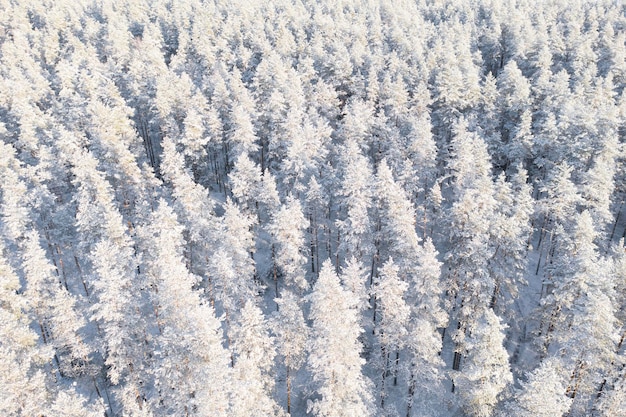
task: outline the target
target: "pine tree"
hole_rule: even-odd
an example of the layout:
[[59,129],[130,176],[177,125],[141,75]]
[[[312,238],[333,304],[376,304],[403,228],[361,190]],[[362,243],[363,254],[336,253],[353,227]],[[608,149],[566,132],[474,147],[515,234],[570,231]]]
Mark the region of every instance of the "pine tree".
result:
[[[15,154],[11,145],[3,145],[4,154],[0,167],[4,180],[0,187],[2,194],[2,202],[0,209],[8,227],[3,230],[4,237],[16,250],[15,259],[26,285],[23,291],[36,317],[43,341],[52,347],[55,361],[62,375],[72,377],[91,373],[95,370],[89,366],[88,356],[91,349],[82,338],[81,332],[85,325],[85,318],[78,309],[76,297],[69,290],[67,284],[61,284],[54,271],[55,269],[48,259],[41,245],[41,237],[35,223],[35,211],[28,208],[32,203],[26,193],[29,187],[19,176],[21,169],[19,162],[15,160]],[[31,185],[30,189],[36,189]]]
[[154,397],[150,399],[155,412],[167,414],[230,415],[229,396],[232,388],[228,352],[222,345],[221,321],[216,317],[213,308],[201,299],[194,287],[198,282],[198,277],[189,273],[182,258],[182,229],[172,210],[162,199],[149,225],[142,226],[138,232],[142,239],[143,267],[153,291],[152,299],[158,327],[155,339],[156,349],[151,383],[154,390]]
[[503,345],[504,337],[503,331],[505,327],[500,323],[500,319],[490,309],[486,308],[478,319],[476,325],[471,334],[466,340],[468,354],[461,370],[454,379],[455,387],[458,387],[460,403],[462,408],[468,416],[487,417],[491,416],[498,401],[499,395],[507,385],[513,382],[507,353]]
[[415,230],[416,218],[415,209],[402,188],[394,179],[392,173],[385,160],[382,160],[378,168],[376,187],[379,201],[379,215],[381,224],[380,228],[381,239],[386,245],[386,249],[390,256],[401,262],[400,266],[403,270],[405,265],[410,265],[419,251],[419,238]]
[[6,248],[1,243],[0,275],[2,284],[0,288],[0,316],[3,324],[0,328],[0,348],[3,353],[0,357],[3,372],[0,378],[0,409],[3,415],[9,416],[32,415],[43,413],[49,395],[44,366],[46,362],[50,361],[53,351],[45,346],[40,346],[39,337],[30,327],[30,319],[27,314],[29,306],[24,296],[19,294],[20,286],[19,278],[11,269],[5,259]]
[[3,283],[0,287],[0,317],[3,324],[0,328],[0,349],[3,353],[0,360],[0,365],[4,371],[0,377],[0,409],[4,415],[12,417],[27,415],[45,415],[78,417],[82,416],[95,417],[102,414],[103,408],[101,404],[86,405],[85,400],[71,388],[67,388],[53,380],[49,366],[55,353],[54,347],[46,342],[30,328],[33,313],[29,300],[23,294],[18,277],[6,262],[4,245],[0,242],[0,277]]
[[[531,102],[530,97],[531,89],[530,84],[518,67],[516,61],[512,60],[506,64],[498,78],[499,106],[502,110],[501,116],[502,124],[501,129],[502,139],[505,144],[513,145],[513,140],[517,139],[513,133],[522,120],[523,115],[528,111]],[[501,147],[506,149],[506,145]],[[511,161],[506,161],[507,164]]]
[[124,226],[123,218],[115,206],[113,189],[100,171],[95,168],[96,160],[91,154],[83,153],[73,161],[72,171],[75,176],[77,207],[76,221],[81,243],[78,247],[81,258],[85,260],[82,268],[89,272],[89,278],[83,281],[85,291],[89,291],[92,313],[90,319],[97,323],[101,343],[105,346],[104,364],[107,368],[107,376],[112,384],[118,386],[119,398],[124,398],[123,392],[136,389],[136,396],[144,395],[138,387],[140,381],[145,378],[144,348],[146,342],[147,322],[137,311],[147,307],[141,303],[134,303],[132,298],[141,299],[143,277],[138,274],[138,264],[133,243]]
[[[519,164],[511,182],[506,182],[503,173],[494,182],[494,191],[497,205],[490,228],[490,244],[496,248],[489,262],[489,270],[495,284],[490,304],[492,308],[498,307],[502,312],[510,309],[510,303],[517,298],[519,289],[522,285],[526,284],[524,277],[527,267],[527,246],[531,233],[530,219],[533,212],[534,206],[531,194],[531,188],[526,182],[527,177],[526,172]],[[513,314],[509,310],[505,315]]]
[[234,389],[232,416],[241,417],[253,415],[264,416],[283,416],[284,412],[273,399],[272,395],[275,382],[272,373],[276,353],[274,338],[269,335],[268,324],[261,311],[252,301],[247,301],[231,331],[231,337],[233,341],[231,350],[234,355],[233,377]]
[[404,367],[404,372],[408,374],[407,378],[409,385],[407,403],[407,416],[411,416],[417,413],[423,412],[433,416],[444,415],[446,410],[441,405],[446,403],[443,382],[445,376],[443,370],[444,363],[441,357],[442,341],[439,330],[446,326],[448,318],[442,307],[443,290],[441,279],[441,269],[442,265],[437,258],[438,254],[431,240],[427,238],[418,255],[417,263],[410,277],[406,298],[407,303],[411,308],[411,312],[408,327],[408,338],[407,345],[410,357]]
[[512,399],[504,406],[502,411],[498,415],[503,417],[505,416],[520,417],[561,417],[569,410],[572,400],[565,395],[566,386],[565,388],[566,381],[562,376],[562,372],[559,368],[559,363],[557,359],[548,358],[541,363],[538,368],[528,375],[527,381],[521,384],[521,388],[516,389]]
[[360,315],[362,315],[366,309],[370,308],[369,295],[368,289],[369,285],[368,280],[369,276],[361,263],[356,260],[356,258],[351,258],[346,261],[346,266],[341,269],[340,279],[343,287],[353,295],[358,300],[357,307]]
[[[274,214],[272,222],[268,227],[269,231],[273,238],[273,257],[274,267],[279,269],[283,278],[285,287],[296,293],[300,293],[308,288],[308,283],[305,276],[307,257],[305,254],[305,246],[306,242],[304,233],[307,227],[307,222],[302,211],[299,201],[293,198],[289,197],[284,205]],[[276,271],[274,271],[274,279],[277,280]],[[277,292],[276,297],[280,296]],[[278,284],[276,281],[276,289]]]
[[182,223],[185,227],[185,234],[188,238],[188,243],[185,254],[191,271],[203,275],[207,274],[208,264],[207,258],[218,244],[219,236],[217,232],[219,227],[219,221],[215,215],[214,206],[214,201],[210,198],[208,189],[194,180],[193,173],[185,168],[185,160],[182,154],[176,150],[176,145],[168,138],[164,138],[161,169],[164,178],[170,183],[173,200],[172,205]]
[[606,417],[623,414],[626,410],[626,367],[623,365],[626,364],[626,358],[623,353],[617,362],[622,367],[612,382],[610,389],[599,398],[598,403],[595,408],[599,416]]
[[[340,148],[339,163],[340,176],[338,191],[338,199],[344,213],[336,222],[337,229],[340,237],[339,250],[345,259],[353,257],[360,261],[365,261],[365,257],[371,254],[373,247],[373,242],[371,241],[372,227],[370,223],[369,210],[372,206],[372,175],[370,165],[367,159],[362,153],[359,146],[359,142],[351,136],[345,139],[344,145]],[[357,135],[351,131],[350,135]]]
[[562,228],[559,233],[553,262],[550,267],[551,281],[548,293],[541,301],[543,312],[541,334],[540,340],[543,341],[544,355],[558,352],[564,376],[567,380],[566,394],[575,400],[571,406],[574,413],[588,413],[589,400],[600,384],[615,355],[614,347],[617,342],[615,308],[613,301],[613,288],[609,279],[610,264],[600,257],[593,242],[596,235],[591,215],[587,210],[576,216],[576,228],[569,236]]
[[319,172],[328,153],[328,145],[331,136],[332,130],[326,121],[310,110],[303,118],[299,126],[291,126],[291,138],[286,145],[285,155],[280,164],[280,174],[285,192],[292,189],[298,195],[307,189],[307,182]]
[[494,186],[490,175],[491,168],[485,142],[477,133],[468,131],[466,122],[462,121],[456,126],[456,135],[452,141],[452,155],[448,165],[455,179],[451,190],[454,200],[446,216],[448,230],[448,250],[445,256],[445,283],[451,307],[449,324],[457,326],[451,335],[456,345],[453,368],[458,368],[460,357],[465,352],[464,339],[473,329],[483,310],[487,307],[495,286],[494,277],[490,274],[488,261],[493,257],[494,250],[489,233],[497,205],[494,195]]
[[255,262],[252,256],[254,252],[254,236],[252,232],[253,220],[239,209],[238,205],[228,199],[223,206],[224,211],[216,230],[216,236],[222,237],[218,243],[213,256],[208,260],[208,268],[210,283],[210,291],[214,291],[215,297],[220,303],[229,321],[232,315],[236,315],[244,306],[246,301],[255,297],[261,286],[255,279]]
[[237,200],[240,205],[247,213],[251,214],[256,213],[260,194],[261,171],[257,165],[251,160],[247,154],[241,154],[234,162],[233,168],[229,175],[229,181],[231,190],[233,195]]
[[287,413],[291,414],[292,397],[294,374],[303,366],[306,359],[306,346],[309,334],[309,329],[306,325],[302,311],[298,304],[299,298],[289,291],[284,291],[279,299],[275,300],[280,309],[273,316],[270,323],[272,330],[276,335],[277,349],[278,353],[284,358],[284,364],[286,368]]
[[370,416],[376,414],[373,402],[371,382],[362,372],[364,361],[359,354],[362,348],[358,338],[362,332],[356,312],[357,300],[342,287],[330,261],[326,260],[323,264],[319,277],[314,286],[313,291],[308,297],[311,304],[310,318],[313,324],[307,362],[318,397],[308,401],[308,411],[317,416]]
[[377,337],[380,344],[380,358],[379,371],[381,375],[380,385],[381,407],[385,410],[385,399],[387,395],[388,375],[394,375],[394,385],[396,385],[399,362],[400,349],[404,348],[407,342],[410,307],[403,298],[409,286],[398,277],[399,269],[390,257],[379,270],[379,277],[375,282],[372,291],[376,297],[377,309],[377,322],[375,326]]

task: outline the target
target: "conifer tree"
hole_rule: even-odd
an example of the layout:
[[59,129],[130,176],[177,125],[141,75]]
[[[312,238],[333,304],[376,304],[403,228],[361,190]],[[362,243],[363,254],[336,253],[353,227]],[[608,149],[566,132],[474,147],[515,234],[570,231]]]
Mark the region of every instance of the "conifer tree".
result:
[[400,349],[404,348],[407,342],[410,308],[405,301],[404,296],[408,288],[408,284],[400,280],[398,275],[399,269],[391,258],[379,269],[379,277],[375,282],[372,291],[376,297],[378,321],[375,325],[377,337],[380,344],[380,363],[378,367],[381,375],[380,385],[381,407],[385,410],[385,399],[387,395],[388,375],[394,375],[394,385],[397,385],[397,377],[399,362]]
[[[293,198],[289,197],[284,205],[274,214],[272,222],[268,228],[274,240],[273,251],[273,261],[275,264],[274,268],[279,268],[284,281],[284,285],[292,291],[297,292],[301,292],[307,289],[308,283],[305,276],[307,257],[304,252],[306,240],[304,235],[307,225],[306,219],[302,211],[299,201]],[[274,280],[278,279],[275,275]]]
[[593,242],[596,234],[591,215],[587,210],[576,216],[576,228],[569,236],[564,230],[560,230],[553,263],[550,267],[551,279],[548,295],[541,300],[542,315],[541,341],[543,341],[544,355],[560,352],[561,369],[567,381],[566,394],[573,399],[572,409],[574,413],[588,413],[589,400],[602,381],[601,375],[605,374],[614,358],[614,347],[617,343],[615,307],[612,301],[613,288],[609,279],[610,264],[605,260],[601,259]]
[[357,307],[358,311],[362,315],[364,311],[370,307],[368,289],[369,288],[368,281],[369,276],[361,263],[356,260],[356,258],[351,258],[346,261],[346,266],[342,268],[340,276],[341,282],[344,288],[352,293],[353,296],[358,300]]
[[371,169],[367,158],[362,154],[357,140],[349,136],[340,150],[339,158],[341,175],[338,193],[339,202],[345,212],[336,223],[340,239],[339,250],[346,259],[354,257],[361,261],[372,252],[373,246],[371,238],[372,228],[368,211],[372,205],[372,191],[371,187],[372,179]]
[[254,235],[252,231],[253,220],[239,209],[237,204],[229,200],[223,205],[224,213],[217,226],[216,233],[221,239],[216,246],[214,254],[209,260],[208,265],[209,278],[211,282],[211,286],[215,292],[215,298],[219,301],[227,316],[225,320],[230,320],[230,315],[236,315],[244,306],[246,301],[255,297],[261,287],[261,283],[255,280],[255,262],[253,257],[254,251]]
[[5,246],[1,244],[0,275],[2,282],[0,289],[0,313],[3,324],[0,328],[1,342],[0,347],[3,353],[0,359],[3,372],[0,378],[0,384],[2,388],[0,396],[0,410],[6,416],[34,415],[42,413],[49,395],[44,364],[50,360],[52,355],[52,350],[40,344],[38,335],[30,327],[30,318],[28,314],[28,303],[24,296],[19,294],[20,286],[19,278],[5,261]]
[[489,157],[485,143],[477,133],[468,131],[466,123],[462,120],[456,127],[456,135],[452,141],[452,158],[449,162],[449,168],[454,178],[452,189],[454,200],[447,214],[447,222],[450,232],[448,238],[448,250],[445,256],[445,283],[451,306],[450,324],[457,327],[452,336],[457,346],[453,367],[458,367],[459,355],[465,353],[464,339],[467,334],[472,331],[484,308],[489,305],[489,300],[495,286],[494,279],[490,274],[488,262],[492,257],[494,252],[489,233],[497,205],[494,195],[494,188],[490,173]]
[[498,416],[533,417],[543,417],[562,416],[569,410],[572,400],[565,395],[565,380],[562,376],[562,372],[559,368],[559,361],[553,358],[548,358],[541,363],[539,367],[529,374],[526,382],[522,383],[521,388],[516,389],[513,397],[503,408]]
[[230,415],[229,398],[232,388],[228,352],[222,345],[221,321],[215,316],[214,309],[201,299],[194,287],[198,282],[198,277],[189,273],[182,259],[182,229],[172,210],[162,199],[149,225],[142,226],[138,233],[142,239],[143,265],[153,292],[152,297],[158,333],[155,337],[156,349],[151,381],[154,394],[150,401],[155,412],[166,414]]
[[494,191],[497,205],[490,229],[490,242],[495,248],[494,254],[489,261],[489,271],[494,280],[494,288],[490,303],[490,306],[498,311],[506,311],[510,314],[510,303],[517,298],[519,289],[526,283],[524,276],[527,269],[527,244],[531,236],[530,220],[534,207],[530,187],[526,182],[526,171],[519,165],[510,183],[505,181],[503,173],[494,182]]
[[303,366],[306,359],[306,346],[309,334],[309,329],[305,322],[302,310],[298,304],[299,298],[289,291],[284,291],[279,299],[275,300],[280,309],[273,316],[270,323],[272,330],[276,335],[277,349],[278,354],[284,358],[284,364],[286,368],[287,413],[291,415],[291,410],[293,386],[294,374]]
[[272,373],[276,351],[274,338],[269,335],[268,324],[261,311],[252,301],[247,301],[231,331],[231,336],[233,343],[231,348],[234,355],[233,377],[234,389],[232,416],[242,417],[251,415],[268,416],[283,416],[284,412],[272,398],[275,383]]
[[408,330],[407,348],[410,356],[403,368],[408,380],[407,417],[422,412],[432,416],[445,415],[446,409],[440,406],[448,402],[444,393],[443,382],[445,376],[443,371],[444,363],[440,355],[443,347],[439,330],[446,326],[448,319],[446,312],[442,308],[443,289],[441,279],[441,269],[442,265],[437,258],[438,254],[431,240],[427,239],[418,255],[417,263],[410,277],[406,300],[411,309]]
[[91,373],[87,358],[91,349],[82,338],[80,332],[86,324],[84,315],[78,310],[77,301],[66,285],[62,285],[54,272],[54,267],[47,258],[41,244],[41,237],[34,221],[34,211],[29,209],[30,202],[26,191],[30,187],[19,177],[20,165],[16,160],[13,147],[2,144],[4,152],[0,167],[4,180],[0,187],[2,198],[0,209],[8,225],[3,231],[4,237],[16,250],[16,260],[26,285],[23,291],[34,313],[43,341],[53,349],[55,362],[62,375],[73,377]]
[[2,281],[0,288],[0,314],[3,324],[0,328],[1,341],[0,348],[3,353],[0,361],[3,371],[0,381],[1,392],[0,397],[0,409],[6,416],[41,415],[49,413],[54,416],[67,416],[74,417],[85,416],[94,417],[102,414],[103,408],[101,404],[85,405],[85,399],[71,388],[66,388],[52,377],[50,365],[59,345],[58,341],[53,345],[46,341],[45,336],[39,335],[30,328],[32,319],[38,320],[36,312],[32,310],[32,304],[21,288],[20,280],[6,261],[4,244],[0,242],[0,277]]
[[453,381],[458,389],[461,406],[465,413],[471,416],[482,417],[488,417],[492,415],[500,394],[513,380],[508,359],[508,355],[503,345],[504,337],[503,331],[504,327],[492,310],[485,308],[477,321],[471,335],[466,340],[466,345],[469,353],[461,370]]
[[362,372],[364,361],[359,355],[362,347],[358,339],[362,332],[356,312],[357,300],[342,287],[330,261],[326,260],[323,264],[319,276],[309,297],[311,305],[310,319],[312,320],[311,341],[308,350],[307,366],[311,373],[316,392],[319,397],[308,401],[308,411],[317,416],[370,416],[375,414],[372,392],[372,383]]

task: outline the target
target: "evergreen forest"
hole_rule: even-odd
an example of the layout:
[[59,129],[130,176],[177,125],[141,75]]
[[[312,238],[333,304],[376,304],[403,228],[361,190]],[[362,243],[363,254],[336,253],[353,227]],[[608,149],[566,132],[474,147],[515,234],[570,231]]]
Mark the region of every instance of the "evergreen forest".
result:
[[626,3],[615,0],[0,0],[0,416],[14,417],[626,417]]

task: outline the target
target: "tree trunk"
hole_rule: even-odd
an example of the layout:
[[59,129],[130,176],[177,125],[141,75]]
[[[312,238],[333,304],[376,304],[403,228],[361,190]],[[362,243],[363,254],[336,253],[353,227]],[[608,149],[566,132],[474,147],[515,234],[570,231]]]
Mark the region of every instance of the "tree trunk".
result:
[[415,393],[416,385],[415,376],[413,372],[414,371],[411,371],[410,378],[410,382],[408,388],[408,393],[407,410],[406,417],[410,417],[413,404],[413,398]]
[[287,411],[290,416],[291,414],[291,380],[290,369],[291,368],[287,367],[286,374],[287,394]]
[[381,409],[385,410],[384,409],[385,399],[386,394],[385,389],[385,383],[389,365],[389,355],[385,345],[381,345],[381,353],[383,360],[383,366],[381,384],[380,396],[381,400],[380,405],[381,403]]
[[84,277],[82,273],[82,269],[79,263],[78,259],[76,255],[74,255],[74,257],[75,263],[81,278],[81,280],[85,293],[87,296],[88,298],[90,295],[87,285],[84,279]]
[[[273,271],[273,275],[275,287],[275,296],[277,300],[279,298],[278,289],[277,268],[276,262],[275,259],[275,247],[276,246],[272,245],[272,253]],[[276,303],[276,311],[278,311],[279,307],[278,303]]]
[[456,371],[459,371],[460,369],[461,359],[462,355],[458,352],[455,351],[454,354],[453,360],[453,364],[452,369]]
[[336,273],[338,274],[340,273],[339,262],[339,257],[340,237],[340,232],[341,231],[337,230],[337,237],[336,256],[335,254],[336,260],[335,265]]
[[310,250],[311,272],[314,273],[316,272],[315,263],[316,248],[317,244],[316,239],[317,237],[315,232],[316,226],[314,218],[314,210],[309,215],[309,226],[311,235],[310,246]]
[[566,395],[573,399],[576,397],[577,393],[580,383],[581,378],[581,374],[584,368],[584,363],[579,360],[576,365],[573,372],[570,378],[570,383],[566,390]]
[[615,219],[610,236],[610,237],[608,241],[609,245],[607,245],[607,247],[611,245],[610,244],[613,239],[616,228],[620,218],[623,205],[624,204],[624,200],[622,200],[620,204],[619,208],[615,217]]
[[393,385],[397,387],[398,377],[399,357],[399,349],[396,349],[396,353],[394,363],[393,375],[394,377]]

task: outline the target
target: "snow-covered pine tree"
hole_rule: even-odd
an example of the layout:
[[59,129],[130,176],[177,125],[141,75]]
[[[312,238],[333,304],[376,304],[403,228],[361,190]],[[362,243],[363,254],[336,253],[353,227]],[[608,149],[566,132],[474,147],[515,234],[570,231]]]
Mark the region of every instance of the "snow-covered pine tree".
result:
[[138,230],[143,269],[152,290],[151,295],[157,328],[150,330],[156,333],[153,337],[155,345],[154,364],[151,370],[151,380],[143,382],[150,387],[149,403],[156,414],[231,416],[230,397],[233,389],[228,351],[223,347],[221,320],[216,317],[213,309],[194,288],[200,279],[187,271],[182,255],[184,244],[182,237],[182,228],[172,210],[162,199],[149,224],[142,225]]
[[111,409],[117,411],[117,406],[124,410],[129,404],[123,402],[134,394],[132,401],[145,396],[140,381],[146,378],[147,334],[148,323],[141,313],[148,306],[143,302],[133,301],[143,299],[144,278],[139,272],[134,245],[123,222],[123,218],[115,206],[113,189],[100,171],[96,170],[96,159],[89,153],[74,152],[72,159],[77,205],[76,224],[81,240],[77,253],[83,261],[82,269],[89,273],[83,283],[92,303],[90,319],[95,322],[99,333],[99,340],[105,347],[104,360],[108,381],[115,386],[116,403],[111,405]]
[[23,291],[32,310],[44,343],[49,344],[54,352],[55,363],[62,375],[72,378],[95,371],[88,366],[88,359],[91,349],[82,338],[81,330],[86,324],[84,315],[79,311],[76,298],[69,290],[68,286],[61,283],[54,271],[55,267],[50,263],[42,246],[41,237],[36,225],[34,212],[27,189],[37,195],[34,184],[29,185],[22,180],[19,175],[21,168],[11,145],[0,144],[2,159],[0,163],[0,171],[4,179],[0,186],[2,200],[0,210],[6,226],[2,231],[3,237],[14,249],[16,254],[13,258],[26,285]]
[[[376,298],[377,310],[377,321],[375,325],[375,331],[380,347],[379,363],[377,367],[380,375],[379,387],[380,393],[380,402],[382,410],[386,414],[385,402],[389,384],[397,385],[400,350],[404,348],[407,342],[409,320],[411,310],[404,297],[409,285],[398,277],[399,267],[393,263],[393,259],[389,258],[379,270],[379,276],[375,281],[371,291]],[[388,381],[388,376],[393,376],[393,382]]]
[[529,374],[527,380],[521,384],[521,387],[515,390],[510,400],[503,406],[501,411],[497,415],[503,417],[561,417],[569,410],[572,400],[566,394],[566,381],[563,377],[560,367],[559,361],[554,358],[546,358],[533,372]]
[[484,308],[476,323],[471,334],[465,341],[468,353],[461,369],[454,377],[455,390],[458,390],[461,407],[466,414],[473,417],[490,417],[493,413],[494,409],[498,402],[500,393],[513,381],[507,353],[503,345],[504,337],[504,328],[499,319],[491,309]]
[[7,263],[5,257],[6,249],[0,242],[0,277],[2,281],[0,288],[0,317],[3,324],[0,328],[0,348],[3,353],[0,357],[0,365],[3,371],[0,377],[0,410],[6,417],[16,417],[26,415],[46,415],[51,412],[53,416],[69,416],[73,417],[86,416],[93,417],[102,415],[102,404],[85,405],[85,400],[71,388],[67,388],[55,382],[50,367],[54,350],[44,343],[38,334],[30,328],[32,315],[28,301],[21,291],[21,285],[18,277]]
[[305,322],[302,310],[299,305],[300,299],[290,291],[286,290],[282,293],[280,298],[275,300],[279,307],[278,311],[273,316],[270,323],[272,332],[276,334],[277,353],[284,358],[284,363],[286,370],[286,374],[285,378],[287,395],[287,413],[291,415],[291,411],[293,383],[296,374],[304,364],[306,357],[306,346],[309,336],[309,329]]
[[449,232],[447,239],[447,250],[445,254],[444,277],[450,308],[450,326],[454,326],[451,335],[456,345],[453,363],[453,368],[458,369],[461,356],[468,353],[463,341],[467,335],[472,332],[484,308],[488,307],[495,285],[494,279],[489,270],[489,261],[493,256],[494,250],[489,233],[497,205],[494,195],[494,187],[491,177],[491,167],[485,142],[478,133],[469,131],[467,123],[462,119],[455,127],[455,135],[451,143],[452,154],[447,166],[454,178],[450,190],[453,196],[453,201],[446,214],[446,221]]
[[403,366],[404,372],[408,374],[407,416],[411,417],[416,414],[422,413],[432,416],[444,415],[449,410],[441,404],[449,404],[443,389],[444,371],[444,363],[441,357],[442,347],[442,340],[439,330],[444,329],[447,323],[448,317],[442,306],[443,290],[441,279],[441,270],[442,264],[437,258],[438,254],[431,240],[427,237],[418,255],[417,263],[408,281],[409,285],[406,296],[406,300],[411,309],[408,327],[408,336],[407,345],[410,357]]
[[232,326],[230,334],[232,341],[231,351],[234,355],[232,411],[228,414],[235,417],[244,417],[252,415],[263,417],[275,416],[280,417],[285,415],[284,410],[272,399],[275,383],[272,372],[274,368],[274,361],[276,354],[275,339],[269,335],[268,323],[260,309],[255,305],[254,301],[248,300],[243,308],[237,320]]
[[309,285],[305,277],[307,258],[305,251],[306,242],[304,233],[308,225],[300,204],[296,198],[288,197],[286,202],[274,213],[272,221],[268,226],[269,231],[273,239],[273,255],[274,269],[273,274],[276,287],[276,297],[279,297],[278,290],[278,268],[283,279],[283,285],[291,291],[301,293],[306,290]]
[[[370,221],[369,210],[373,206],[372,195],[372,186],[373,180],[370,164],[367,157],[362,152],[358,141],[364,141],[359,135],[364,135],[363,132],[351,132],[346,131],[343,145],[340,145],[338,158],[339,168],[338,201],[341,207],[341,214],[339,219],[335,221],[339,235],[339,244],[338,251],[345,260],[353,257],[362,262],[368,262],[373,250],[373,243],[372,239],[373,227]],[[349,129],[344,126],[344,131]]]
[[254,235],[252,229],[253,221],[250,216],[242,212],[237,204],[228,199],[223,206],[224,212],[217,226],[216,235],[221,237],[216,246],[214,254],[208,261],[209,283],[210,291],[215,293],[215,298],[221,305],[228,321],[242,309],[246,301],[255,297],[262,285],[255,279],[255,262],[253,256],[255,248],[254,243]]
[[551,280],[547,295],[541,301],[542,323],[540,339],[543,343],[544,355],[558,355],[564,377],[567,381],[566,394],[573,399],[572,410],[573,415],[583,415],[589,412],[590,401],[600,385],[616,354],[615,349],[618,340],[613,293],[614,289],[609,278],[610,264],[599,256],[594,240],[596,235],[591,214],[585,211],[575,217],[576,228],[568,234],[562,228],[557,237],[557,243],[552,264],[549,269]]
[[490,243],[496,248],[488,266],[490,273],[494,280],[494,288],[490,303],[491,307],[511,318],[514,314],[510,304],[517,298],[519,289],[526,283],[524,276],[527,269],[527,247],[532,233],[530,221],[534,206],[531,194],[531,187],[526,183],[527,177],[526,172],[519,164],[517,170],[513,175],[510,182],[505,181],[504,173],[499,175],[494,184],[494,194],[497,204],[490,228]]
[[316,395],[308,403],[308,412],[320,417],[371,416],[376,414],[372,389],[372,382],[361,372],[365,361],[359,356],[362,346],[358,337],[363,331],[359,324],[356,307],[358,300],[342,287],[330,260],[326,260],[322,266],[319,277],[314,286],[313,291],[308,297],[311,304],[310,317],[312,321],[311,340],[308,349],[307,366],[311,373]]

